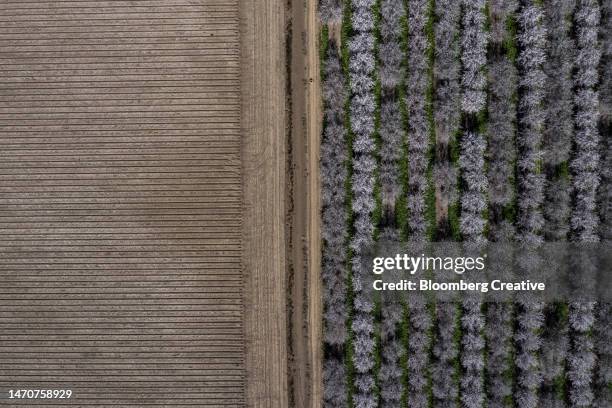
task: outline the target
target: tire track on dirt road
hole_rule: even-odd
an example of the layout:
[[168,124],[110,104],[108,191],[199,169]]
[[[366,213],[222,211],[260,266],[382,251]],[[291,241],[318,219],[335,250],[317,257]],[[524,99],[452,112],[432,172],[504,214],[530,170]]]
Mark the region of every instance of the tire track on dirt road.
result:
[[241,16],[242,72],[242,109],[244,212],[243,232],[244,236],[243,263],[245,276],[246,356],[247,385],[246,394],[247,407],[285,408],[289,406],[287,387],[288,376],[287,367],[286,303],[287,295],[285,253],[286,121],[285,6],[281,0],[241,0],[240,5]]
[[308,127],[309,153],[309,220],[308,239],[310,251],[309,266],[311,281],[308,294],[309,302],[311,382],[311,408],[318,408],[322,400],[322,298],[320,273],[321,263],[320,194],[319,154],[320,150],[320,137],[322,129],[322,109],[320,85],[319,36],[320,29],[318,24],[317,5],[316,0],[309,0],[307,17],[308,59],[308,115],[307,119]]
[[319,151],[322,117],[321,111],[319,53],[319,30],[316,0],[292,1],[290,28],[290,94],[291,118],[289,163],[291,176],[288,191],[289,212],[287,220],[288,236],[288,256],[289,296],[288,303],[290,309],[288,341],[289,345],[290,401],[297,407],[319,407],[322,400],[321,358],[322,312],[320,269],[321,256],[320,217]]

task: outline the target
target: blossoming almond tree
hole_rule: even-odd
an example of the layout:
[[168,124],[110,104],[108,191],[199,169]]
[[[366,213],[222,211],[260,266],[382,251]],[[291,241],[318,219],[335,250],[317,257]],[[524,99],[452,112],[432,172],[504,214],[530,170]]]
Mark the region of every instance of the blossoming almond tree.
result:
[[374,226],[372,220],[372,214],[375,207],[374,192],[374,175],[376,164],[374,156],[375,147],[374,134],[374,120],[375,104],[373,75],[375,67],[374,48],[374,16],[373,12],[374,0],[352,0],[352,26],[354,33],[349,42],[350,60],[349,64],[351,91],[350,106],[351,127],[354,135],[353,146],[352,205],[354,220],[351,247],[353,251],[352,263],[354,299],[354,314],[352,329],[354,334],[353,345],[353,364],[356,372],[354,382],[355,394],[352,399],[356,408],[369,408],[375,406],[374,379],[373,371],[374,365],[374,337],[373,301],[364,282],[367,272],[363,270],[362,259],[363,252],[373,243]]
[[[458,199],[457,188],[458,171],[451,157],[451,144],[456,143],[456,136],[458,132],[461,112],[460,73],[461,68],[459,34],[461,19],[461,1],[440,0],[435,2],[435,23],[434,27],[435,51],[433,66],[435,93],[433,103],[436,142],[435,151],[434,175],[436,203],[436,226],[438,239],[450,239],[452,234],[450,214]],[[454,296],[441,296],[436,304],[436,328],[433,348],[432,389],[434,406],[451,408],[458,405],[459,388],[456,381],[457,371],[456,365],[459,352],[459,345],[456,334],[458,330],[459,307]]]
[[461,15],[461,2],[452,0],[440,0],[435,2],[435,11],[436,21],[434,31],[435,43],[434,70],[435,92],[433,104],[435,119],[435,133],[436,139],[434,176],[436,192],[437,224],[438,235],[442,240],[450,237],[451,230],[449,214],[457,199],[457,168],[451,157],[451,144],[454,144],[459,126],[461,112],[460,105],[461,96],[460,89],[460,45],[458,40]]
[[[406,98],[406,104],[408,112],[408,195],[407,199],[409,240],[417,246],[427,239],[428,221],[426,215],[426,197],[428,186],[427,174],[429,163],[429,151],[430,123],[427,116],[427,93],[430,85],[429,80],[428,52],[430,46],[426,30],[430,15],[430,2],[426,0],[413,0],[408,3],[408,63]],[[428,407],[429,397],[427,390],[430,366],[428,357],[431,340],[432,317],[425,298],[422,294],[415,292],[408,297],[409,320],[408,355],[408,405],[417,408]]]
[[[396,201],[401,189],[399,179],[399,167],[403,138],[402,120],[398,95],[398,88],[403,78],[401,41],[401,28],[400,19],[406,16],[403,0],[382,0],[380,4],[380,41],[378,49],[380,63],[379,72],[381,87],[380,135],[381,140],[380,155],[380,178],[383,209],[383,221],[381,239],[386,240],[397,241],[399,236],[395,218]],[[406,353],[399,335],[398,325],[402,318],[403,308],[398,299],[390,294],[383,292],[381,306],[380,342],[381,354],[381,365],[378,378],[381,400],[381,407],[399,407],[402,391],[400,357]]]
[[[518,177],[518,215],[517,226],[519,242],[526,246],[536,246],[542,244],[544,220],[542,209],[544,194],[544,176],[542,170],[542,138],[545,115],[543,104],[545,95],[546,77],[543,69],[546,59],[546,29],[544,25],[544,13],[540,2],[529,0],[522,3],[518,18],[520,52],[518,57],[520,94],[518,112],[519,116],[517,173]],[[540,356],[541,340],[539,334],[544,321],[543,304],[526,295],[517,297],[517,326],[515,335],[516,347],[517,384],[515,399],[519,405],[528,408],[535,408],[539,406],[539,392],[542,380]],[[525,266],[533,270],[538,267],[538,260],[534,259],[531,266]]]
[[322,235],[324,242],[322,273],[324,296],[324,339],[329,349],[324,371],[325,402],[327,407],[344,407],[346,396],[346,379],[343,362],[344,350],[347,334],[345,321],[347,316],[346,299],[346,272],[347,268],[346,261],[347,217],[345,205],[345,186],[347,174],[345,163],[348,158],[346,142],[346,132],[343,126],[343,108],[346,95],[344,88],[344,79],[336,44],[332,39],[329,44],[324,67],[323,93],[325,126],[321,143]]
[[343,10],[342,6],[343,4],[343,0],[319,0],[318,8],[320,17],[322,22],[327,23],[338,23],[342,18],[342,14]]
[[[485,170],[485,160],[486,142],[484,136],[480,131],[479,114],[484,111],[486,103],[486,79],[485,66],[487,62],[487,46],[490,36],[485,30],[485,0],[465,1],[463,3],[463,31],[461,37],[461,60],[463,68],[461,80],[462,101],[461,106],[466,118],[466,128],[462,137],[459,164],[464,187],[461,198],[461,209],[460,228],[463,238],[476,249],[486,241],[485,232],[488,182]],[[463,371],[460,381],[461,389],[460,398],[463,406],[470,408],[482,407],[485,399],[484,386],[484,353],[485,343],[483,335],[484,319],[482,312],[482,300],[479,294],[465,294],[462,301],[463,314],[461,318],[462,337],[461,364]]]
[[[543,134],[543,169],[546,178],[545,195],[543,206],[545,221],[544,236],[547,241],[563,241],[567,239],[569,230],[569,219],[571,207],[569,175],[567,169],[574,129],[573,109],[572,74],[574,63],[574,43],[571,36],[572,18],[576,4],[576,0],[555,0],[544,4],[546,26],[548,30],[545,69],[547,83],[545,101],[545,122]],[[541,401],[543,407],[559,407],[565,405],[562,385],[565,374],[565,363],[569,344],[567,325],[564,311],[567,306],[559,304],[549,304],[545,310],[547,317],[542,336],[542,365],[543,385]]]
[[[489,95],[487,133],[488,141],[489,220],[490,232],[490,239],[499,245],[511,242],[514,238],[515,228],[504,209],[511,208],[515,199],[514,166],[516,158],[516,97],[518,89],[518,75],[515,63],[516,44],[510,23],[516,21],[516,13],[519,5],[517,0],[491,0],[489,4],[491,41],[492,52],[488,71]],[[511,300],[503,297],[488,304],[486,319],[485,336],[489,345],[486,362],[488,398],[488,406],[495,408],[505,407],[512,394],[512,379],[510,374],[513,365],[510,356],[513,350],[513,320],[514,308]],[[494,266],[496,275],[503,273],[505,267],[511,263],[511,254],[504,254],[508,261]]]
[[[576,71],[574,77],[575,98],[574,102],[576,114],[575,121],[574,154],[571,164],[574,204],[571,217],[572,239],[581,242],[599,242],[599,218],[596,208],[596,196],[600,181],[599,168],[600,164],[599,149],[599,97],[597,89],[599,78],[598,72],[601,53],[599,41],[600,10],[598,0],[578,0],[575,16],[577,53],[576,58]],[[592,333],[595,318],[594,314],[595,302],[578,300],[570,303],[569,314],[569,321],[571,332],[571,345],[568,360],[568,370],[570,403],[574,407],[590,407],[594,402],[593,379],[595,364],[595,357]],[[594,274],[598,265],[591,265]]]
[[[578,243],[591,243],[612,237],[610,147],[610,102],[610,0],[319,0],[321,20],[328,24],[342,22],[343,51],[329,38],[323,64],[324,129],[321,144],[321,159],[325,359],[323,370],[324,407],[508,407],[609,407],[612,372],[608,304],[580,298],[568,304],[547,304],[523,293],[499,297],[485,305],[479,295],[457,298],[411,292],[405,305],[387,292],[373,295],[364,262],[375,241],[409,239],[407,252],[421,253],[432,239],[460,238],[477,252],[490,241],[536,248],[544,242],[570,239]],[[543,265],[540,257],[515,257],[511,250],[490,273],[496,275],[514,262],[535,274]],[[601,266],[583,259],[586,272],[597,273]]]

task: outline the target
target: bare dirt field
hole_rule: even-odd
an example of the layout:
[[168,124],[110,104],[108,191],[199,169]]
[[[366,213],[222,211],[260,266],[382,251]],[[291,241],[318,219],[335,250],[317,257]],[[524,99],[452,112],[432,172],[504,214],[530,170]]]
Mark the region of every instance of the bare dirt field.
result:
[[[316,0],[287,3],[277,0],[142,0],[136,1],[30,0],[3,2],[0,6],[0,243],[0,393],[15,387],[72,388],[75,398],[61,402],[68,406],[180,406],[318,407],[321,394],[321,328],[318,152],[321,121]],[[20,406],[32,406],[31,401],[19,401]],[[0,399],[1,406],[17,405]]]
[[245,215],[243,229],[244,233],[243,262],[246,276],[245,285],[247,396],[247,407],[288,407],[287,334],[285,246],[286,128],[286,115],[285,11],[283,3],[277,0],[246,0],[241,2],[242,70],[242,128],[243,138],[242,151]]
[[[242,195],[243,179],[273,202],[281,203],[280,192],[263,188],[259,180],[271,186],[282,185],[282,167],[249,179],[268,165],[268,157],[283,156],[282,144],[274,146],[275,137],[282,134],[283,88],[274,88],[275,75],[264,75],[272,81],[244,92],[279,103],[264,113],[245,111],[245,116],[261,131],[248,134],[270,137],[269,144],[246,137],[248,151],[266,156],[246,157],[245,178],[241,164],[242,150],[239,8],[238,0],[44,1],[2,1],[0,11],[0,297],[0,406],[45,406],[239,406],[256,399],[245,395],[246,354],[261,341],[274,342],[251,333],[258,329],[246,324],[255,309],[272,324],[260,333],[282,333],[283,307],[265,309],[267,298],[281,299],[284,292],[273,273],[284,269],[274,240],[258,238],[263,231],[283,246],[282,233],[263,220],[282,216],[282,207]],[[60,400],[7,400],[9,389],[71,389],[72,398]],[[251,49],[269,67],[270,43],[282,48],[282,26],[267,23],[257,30],[273,37]],[[257,272],[242,268],[241,248],[251,250],[250,242],[265,242]],[[243,293],[258,287],[258,307],[245,309]],[[244,237],[242,231],[255,217],[243,219],[243,203],[255,212],[258,220]],[[266,361],[283,361],[282,347],[267,356]],[[279,380],[268,385],[282,384],[286,376],[282,367],[273,370]],[[277,2],[269,2],[269,19],[280,18],[273,9]],[[247,43],[256,36],[245,33],[242,39]],[[280,111],[280,128],[273,122]]]

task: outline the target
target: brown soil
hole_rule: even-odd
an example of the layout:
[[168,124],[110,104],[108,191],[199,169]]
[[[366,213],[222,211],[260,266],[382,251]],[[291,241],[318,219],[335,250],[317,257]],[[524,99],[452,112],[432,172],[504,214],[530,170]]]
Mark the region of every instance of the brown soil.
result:
[[309,396],[309,372],[307,340],[308,336],[308,327],[306,317],[308,311],[306,289],[308,287],[307,244],[306,240],[308,216],[307,211],[307,182],[308,184],[306,134],[304,125],[305,111],[304,77],[306,72],[304,35],[305,15],[303,2],[298,1],[292,4],[290,18],[290,33],[289,64],[288,69],[290,73],[289,93],[291,110],[290,117],[288,166],[290,177],[287,191],[289,210],[287,219],[288,265],[289,288],[288,297],[289,314],[288,329],[290,384],[290,401],[292,406],[304,406]]
[[309,346],[311,366],[311,408],[320,407],[322,399],[322,299],[320,274],[321,260],[320,202],[319,150],[322,119],[322,111],[320,89],[319,43],[318,44],[319,32],[318,19],[315,0],[308,1],[307,31],[308,45],[308,74],[309,78],[308,99],[308,113],[307,118],[308,128],[309,154],[308,158],[309,166],[309,219],[308,240],[310,252],[309,267],[311,279],[308,292],[309,306],[310,342]]
[[[0,8],[0,168],[0,359],[0,407],[173,407],[261,405],[287,407],[282,391],[286,377],[284,358],[284,323],[277,320],[284,313],[283,258],[278,250],[283,247],[282,216],[283,169],[274,157],[285,157],[277,136],[283,135],[284,89],[276,86],[275,61],[282,59],[283,26],[276,27],[277,2],[257,0],[257,10],[248,14],[268,18],[255,27],[258,37],[245,33],[249,55],[262,65],[246,73],[245,114],[248,132],[241,133],[238,31],[239,0],[224,1],[223,13],[210,13],[212,1],[118,1],[2,1]],[[239,251],[242,245],[241,142],[246,146],[248,229],[245,250],[257,262],[244,285]],[[261,352],[260,360],[249,360],[249,372],[261,387],[262,398],[251,389],[245,397],[245,338],[248,333],[250,353]],[[7,389],[62,390],[69,399],[32,398],[25,393],[10,401]],[[244,289],[258,308],[243,308],[239,298]],[[245,331],[245,313],[254,318]],[[265,101],[252,107],[253,96]]]
[[241,15],[242,75],[242,154],[245,210],[243,229],[244,244],[243,251],[243,264],[245,275],[246,359],[247,380],[246,399],[248,407],[273,407],[284,408],[289,406],[288,391],[286,319],[287,311],[286,298],[285,233],[286,141],[285,16],[283,4],[280,0],[242,0],[240,4]]
[[287,218],[288,254],[290,284],[288,302],[290,306],[289,327],[289,350],[290,394],[293,407],[319,407],[321,399],[321,327],[320,238],[319,219],[320,205],[319,182],[319,146],[321,118],[321,110],[319,86],[318,19],[315,0],[305,0],[300,2],[294,2],[291,9],[290,90],[291,121],[289,161],[290,165],[289,206],[290,211]]
[[245,239],[244,266],[248,278],[246,282],[247,395],[248,407],[320,407],[322,391],[321,370],[321,301],[320,262],[319,145],[321,118],[319,82],[318,19],[315,0],[290,1],[286,10],[279,0],[249,0],[242,3],[243,89],[243,154],[246,213],[244,228]]
[[[23,189],[18,197],[2,199],[5,211],[17,213],[1,222],[0,274],[15,278],[13,264],[23,271],[33,270],[44,304],[35,296],[23,311],[6,311],[0,326],[12,325],[16,312],[23,325],[53,324],[44,335],[56,337],[39,348],[37,338],[25,342],[16,338],[4,344],[23,364],[0,378],[22,386],[32,379],[29,359],[55,352],[60,359],[77,358],[76,369],[62,367],[36,370],[49,388],[65,388],[67,383],[94,396],[91,403],[124,406],[136,396],[151,392],[141,385],[154,369],[142,369],[142,358],[161,367],[175,363],[177,368],[156,368],[156,393],[161,397],[147,397],[148,404],[174,406],[188,404],[260,407],[315,407],[320,405],[320,332],[318,168],[319,108],[315,0],[292,5],[295,26],[290,64],[293,113],[289,122],[285,0],[232,0],[223,14],[206,12],[207,1],[188,1],[171,8],[177,16],[158,17],[168,12],[159,1],[145,1],[150,7],[123,2],[110,8],[87,1],[28,2],[28,8],[3,7],[0,13],[11,20],[1,27],[9,56],[0,74],[4,85],[0,102],[17,113],[7,114],[0,132],[1,160],[5,172],[0,187],[12,192],[17,179]],[[58,60],[76,72],[96,70],[89,65],[113,66],[106,78],[86,82],[69,73],[49,76]],[[24,274],[0,291],[7,303],[34,294]],[[176,42],[169,23],[160,25],[154,21],[173,18],[185,33],[205,30],[184,42]],[[117,379],[117,369],[91,363],[92,349],[107,363],[125,365],[131,371]],[[92,332],[78,339],[57,331],[56,324],[76,331],[75,322]],[[198,395],[182,403],[173,391],[178,385]],[[42,25],[50,3],[72,3],[53,11],[55,18]],[[83,21],[78,11],[85,4],[98,11]],[[81,368],[84,364],[101,372],[83,380]],[[30,74],[20,77],[5,67],[22,65]],[[99,323],[130,333],[111,337]],[[179,100],[205,100],[197,111]],[[223,80],[205,71],[212,68],[232,79]],[[203,366],[198,374],[180,375],[177,370],[199,371],[192,366]],[[118,394],[106,394],[100,384],[119,389]],[[97,276],[105,279],[85,283],[80,276]],[[99,36],[103,42],[78,48]],[[109,8],[118,10],[114,20],[107,18]],[[190,365],[160,359],[185,359]],[[132,334],[133,327],[145,327],[141,333]],[[192,78],[185,70],[200,70]],[[136,352],[133,341],[143,342]],[[157,67],[159,72],[141,74]]]

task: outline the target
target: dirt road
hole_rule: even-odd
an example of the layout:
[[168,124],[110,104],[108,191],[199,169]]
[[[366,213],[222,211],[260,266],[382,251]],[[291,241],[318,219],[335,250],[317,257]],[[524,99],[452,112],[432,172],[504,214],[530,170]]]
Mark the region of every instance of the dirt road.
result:
[[292,1],[288,34],[290,42],[288,71],[290,79],[288,97],[291,124],[288,135],[289,152],[288,157],[289,178],[286,193],[288,206],[287,223],[287,272],[289,289],[287,302],[289,314],[288,327],[289,369],[289,398],[292,406],[305,406],[310,395],[309,378],[308,322],[307,318],[308,306],[307,302],[308,298],[307,289],[309,285],[308,264],[308,243],[306,239],[308,224],[308,201],[308,166],[307,157],[308,143],[305,122],[306,117],[305,86],[307,71],[305,58],[307,50],[305,34],[306,12],[305,14],[306,0]]
[[319,146],[321,118],[319,86],[318,17],[316,11],[317,2],[313,0],[293,1],[291,12],[290,90],[291,122],[288,163],[290,170],[290,178],[287,190],[289,210],[287,219],[289,295],[288,302],[290,312],[288,340],[289,344],[290,400],[295,407],[319,407],[321,399],[321,324],[320,237],[319,223],[320,213],[319,176]]
[[319,34],[318,16],[316,9],[317,1],[311,0],[308,3],[307,23],[308,53],[308,112],[307,116],[309,149],[308,153],[309,173],[309,218],[308,239],[310,252],[309,263],[309,268],[311,279],[308,292],[309,306],[310,339],[311,383],[311,408],[318,408],[322,399],[322,299],[320,274],[321,258],[320,204],[319,152],[322,118],[322,111],[320,91]]
[[285,16],[284,3],[279,0],[240,0],[241,17],[242,73],[242,154],[245,210],[243,229],[244,242],[243,253],[243,267],[245,272],[246,360],[247,383],[246,398],[248,407],[284,408],[289,406],[288,393],[286,318],[286,292],[285,243],[286,105]]

